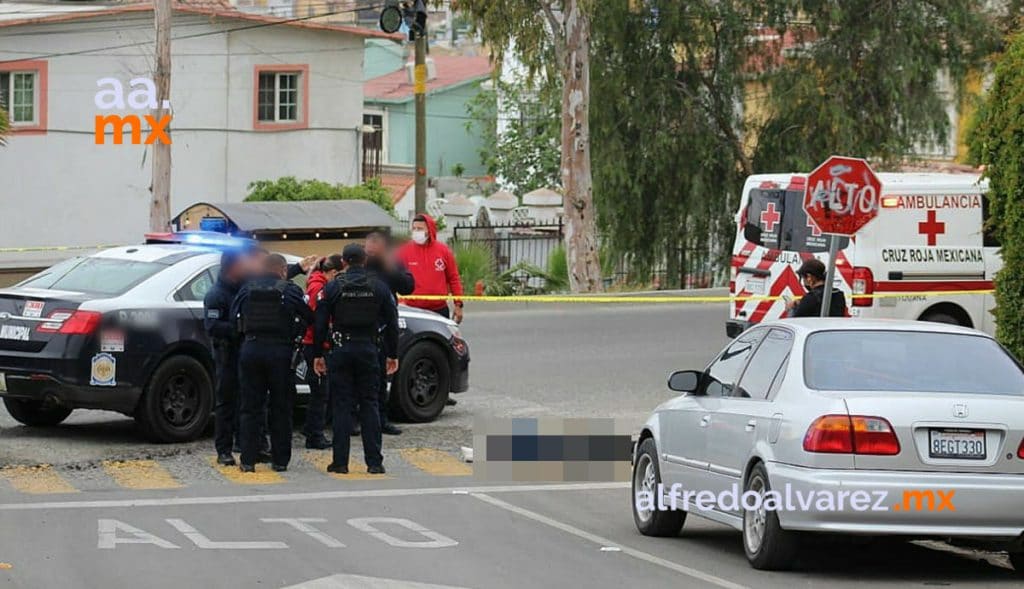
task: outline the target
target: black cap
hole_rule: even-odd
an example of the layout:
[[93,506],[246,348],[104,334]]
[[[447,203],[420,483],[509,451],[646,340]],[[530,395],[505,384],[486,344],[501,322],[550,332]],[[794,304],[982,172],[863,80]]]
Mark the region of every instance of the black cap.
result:
[[366,254],[364,247],[360,244],[356,243],[350,243],[344,247],[342,254],[343,260],[348,264],[361,264],[365,262]]
[[826,268],[824,263],[817,259],[810,259],[805,261],[795,273],[799,276],[804,276],[809,275],[825,281],[826,276]]

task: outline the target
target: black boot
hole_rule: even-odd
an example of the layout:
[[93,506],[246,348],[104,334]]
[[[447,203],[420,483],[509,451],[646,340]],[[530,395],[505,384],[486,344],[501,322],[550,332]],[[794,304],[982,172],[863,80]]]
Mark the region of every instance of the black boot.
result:
[[237,463],[231,453],[220,453],[217,457],[217,464],[225,466],[233,466]]

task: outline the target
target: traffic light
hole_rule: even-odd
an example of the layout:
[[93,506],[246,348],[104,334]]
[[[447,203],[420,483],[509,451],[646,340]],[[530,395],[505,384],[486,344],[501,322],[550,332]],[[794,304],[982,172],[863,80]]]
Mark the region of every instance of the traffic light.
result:
[[409,41],[415,41],[417,34],[426,34],[427,16],[425,0],[388,0],[380,15],[379,24],[382,31],[390,34],[398,31],[404,21],[409,33]]

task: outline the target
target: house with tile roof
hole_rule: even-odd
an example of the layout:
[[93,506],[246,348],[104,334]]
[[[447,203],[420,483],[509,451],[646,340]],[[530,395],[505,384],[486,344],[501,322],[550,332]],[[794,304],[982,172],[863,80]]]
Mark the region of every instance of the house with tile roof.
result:
[[[0,219],[15,220],[29,215],[43,223],[6,222],[0,236],[0,265],[8,265],[11,256],[40,258],[39,247],[138,243],[149,226],[151,146],[135,141],[131,124],[95,126],[96,115],[142,116],[150,112],[147,106],[132,108],[131,92],[141,87],[135,80],[153,77],[153,16],[151,3],[121,4],[77,2],[0,2],[0,99],[11,118],[11,133],[0,153],[0,176],[3,180]],[[174,3],[172,23],[171,121],[168,125],[172,155],[171,214],[197,201],[241,202],[251,181],[291,176],[351,185],[361,182],[363,75],[364,42],[368,39],[396,39],[400,37],[354,26],[242,12],[219,0]],[[113,78],[123,89],[121,104],[100,106],[98,91],[109,86]],[[148,136],[150,124],[141,122],[141,138]],[[34,259],[27,263],[37,267],[50,260]]]
[[[467,110],[468,103],[480,93],[482,84],[489,82],[493,68],[487,56],[440,55],[436,54],[428,58],[427,105],[427,177],[455,175],[454,170],[465,176],[479,176],[487,173],[480,161],[479,151],[482,146],[482,140],[475,130],[466,128],[470,120]],[[382,164],[413,166],[415,162],[415,109],[412,78],[412,64],[405,63],[399,69],[368,80],[363,84],[364,104],[364,124],[379,133]]]

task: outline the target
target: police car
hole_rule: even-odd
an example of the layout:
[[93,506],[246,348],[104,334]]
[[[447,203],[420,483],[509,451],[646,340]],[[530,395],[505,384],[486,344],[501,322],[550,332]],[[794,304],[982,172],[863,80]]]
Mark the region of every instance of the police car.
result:
[[[0,290],[0,394],[10,415],[27,426],[54,426],[78,408],[110,410],[134,417],[146,436],[161,442],[179,442],[198,438],[207,426],[213,407],[213,363],[210,343],[203,328],[203,296],[216,280],[222,247],[231,245],[229,237],[183,232],[169,243],[117,247],[64,261],[10,288]],[[450,394],[468,389],[468,346],[455,323],[437,315],[401,306],[399,312],[400,337],[399,348],[400,368],[393,381],[391,407],[400,417],[417,422],[431,421],[441,413]],[[300,384],[300,394],[309,390]]]
[[[972,174],[910,173],[880,173],[882,192],[878,216],[853,238],[839,238],[835,286],[846,293],[851,316],[937,321],[994,332],[993,306],[992,279],[1002,266],[998,245],[987,230],[986,181]],[[795,174],[763,174],[747,178],[739,207],[731,268],[730,293],[736,297],[754,297],[731,305],[726,327],[731,338],[751,325],[781,317],[786,307],[781,297],[800,297],[805,292],[795,272],[804,261],[812,257],[828,262],[828,239],[802,209],[806,175]]]

